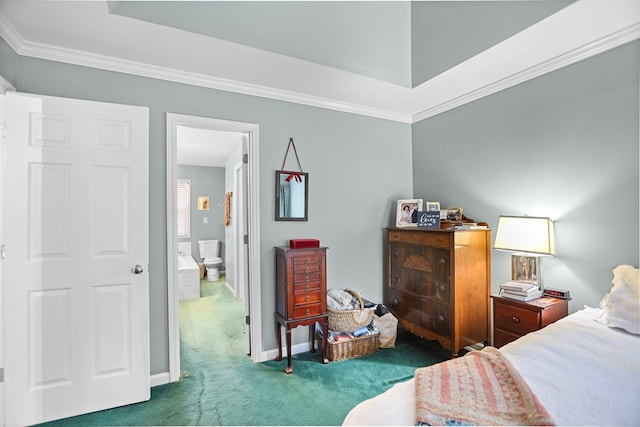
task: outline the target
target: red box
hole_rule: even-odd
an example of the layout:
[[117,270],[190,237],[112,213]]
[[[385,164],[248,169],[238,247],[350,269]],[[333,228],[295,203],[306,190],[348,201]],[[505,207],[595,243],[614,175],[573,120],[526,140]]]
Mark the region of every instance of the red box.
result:
[[317,248],[321,245],[318,239],[290,239],[290,248],[294,249],[311,248]]

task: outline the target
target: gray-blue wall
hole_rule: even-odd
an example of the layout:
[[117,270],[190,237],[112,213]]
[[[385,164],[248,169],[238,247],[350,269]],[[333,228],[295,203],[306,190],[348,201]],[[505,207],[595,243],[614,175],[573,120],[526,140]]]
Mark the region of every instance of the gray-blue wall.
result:
[[[166,229],[166,112],[259,124],[260,223],[261,235],[262,334],[264,350],[277,348],[273,326],[273,309],[275,305],[274,270],[274,246],[283,245],[293,238],[317,238],[328,247],[328,287],[362,289],[370,300],[381,300],[383,288],[383,261],[382,230],[392,223],[391,215],[396,200],[412,196],[411,157],[411,125],[238,94],[26,57],[18,56],[16,69],[20,70],[15,85],[20,92],[145,106],[149,108],[150,274],[151,374],[168,372]],[[281,167],[289,138],[294,136],[301,164],[310,177],[309,222],[275,222],[274,217],[274,172]]]
[[[220,251],[221,257],[224,257],[225,240],[224,213],[225,175],[225,168],[196,166],[178,165],[176,169],[177,179],[190,179],[191,189],[190,203],[191,211],[191,235],[190,239],[179,239],[180,242],[191,241],[191,246],[192,255],[197,261],[201,261],[198,245],[198,240],[217,240],[221,242]],[[198,196],[210,196],[210,210],[198,210]],[[207,218],[207,224],[204,223],[204,218]]]
[[[328,247],[328,287],[354,287],[366,292],[367,299],[381,300],[383,289],[383,229],[394,222],[396,199],[418,197],[464,208],[466,214],[495,226],[499,214],[549,215],[557,219],[557,257],[545,262],[547,284],[572,290],[572,312],[584,303],[595,306],[610,284],[610,269],[620,263],[639,264],[638,237],[638,116],[639,41],[551,74],[418,123],[414,126],[300,105],[19,56],[0,48],[0,71],[22,92],[147,106],[150,110],[150,257],[151,373],[168,371],[166,238],[165,113],[170,112],[260,124],[260,197],[263,340],[265,349],[275,348],[272,318],[274,303],[273,246],[285,244],[289,238],[318,238]],[[273,172],[280,167],[289,137],[294,137],[303,168],[310,174],[310,222],[274,222]],[[493,251],[493,289],[509,277],[508,254]]]
[[[414,196],[440,202],[444,206],[461,206],[468,217],[488,222],[494,229],[500,214],[548,216],[555,220],[557,257],[543,259],[543,274],[546,286],[567,289],[571,292],[570,312],[580,309],[585,305],[596,306],[611,286],[612,268],[623,263],[637,266],[639,262],[639,110],[640,42],[637,41],[413,125]],[[493,291],[497,292],[501,283],[511,278],[510,257],[508,253],[494,251],[492,258]]]

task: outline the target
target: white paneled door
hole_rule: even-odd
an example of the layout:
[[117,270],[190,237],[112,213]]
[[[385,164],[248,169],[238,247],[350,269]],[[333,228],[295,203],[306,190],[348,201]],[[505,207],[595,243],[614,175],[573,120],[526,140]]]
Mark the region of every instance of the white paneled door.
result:
[[3,241],[5,248],[3,287],[3,311],[5,335],[5,426],[28,425],[146,400],[150,398],[149,345],[148,209],[148,112],[147,108],[15,93],[8,93],[6,99],[5,174],[3,208]]

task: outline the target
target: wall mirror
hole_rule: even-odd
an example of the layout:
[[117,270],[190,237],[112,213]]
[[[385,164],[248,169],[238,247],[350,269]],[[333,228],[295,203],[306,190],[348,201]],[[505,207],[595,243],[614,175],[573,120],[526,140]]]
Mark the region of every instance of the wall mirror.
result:
[[276,172],[275,181],[276,185],[275,192],[275,217],[276,221],[308,221],[308,173],[285,171],[281,170]]

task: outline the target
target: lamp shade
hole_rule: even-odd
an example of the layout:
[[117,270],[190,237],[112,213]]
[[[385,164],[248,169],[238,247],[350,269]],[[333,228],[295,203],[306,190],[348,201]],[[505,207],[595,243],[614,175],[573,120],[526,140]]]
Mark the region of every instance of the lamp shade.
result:
[[530,254],[537,256],[544,255],[551,256],[555,255],[554,232],[553,223],[549,218],[543,217],[513,216],[500,216],[497,227],[496,236],[494,244],[494,249],[507,251],[515,253]]

